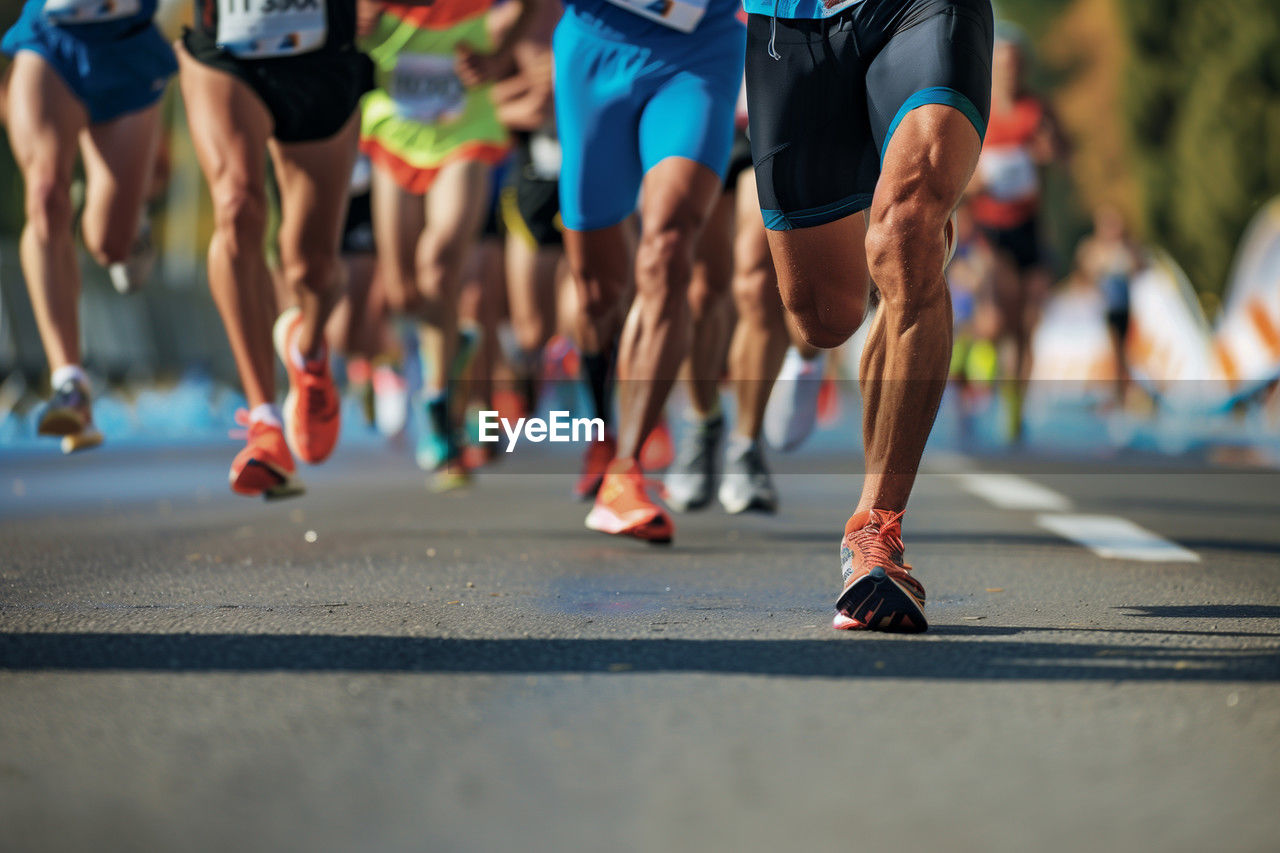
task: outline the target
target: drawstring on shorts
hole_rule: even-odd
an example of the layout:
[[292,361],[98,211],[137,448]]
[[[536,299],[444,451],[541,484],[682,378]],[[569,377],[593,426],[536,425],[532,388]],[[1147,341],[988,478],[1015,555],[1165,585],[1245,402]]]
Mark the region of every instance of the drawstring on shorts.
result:
[[773,13],[771,17],[771,26],[770,39],[768,45],[768,53],[771,58],[776,61],[780,60],[781,56],[776,49],[777,14],[776,16],[778,0],[774,0],[773,9]]

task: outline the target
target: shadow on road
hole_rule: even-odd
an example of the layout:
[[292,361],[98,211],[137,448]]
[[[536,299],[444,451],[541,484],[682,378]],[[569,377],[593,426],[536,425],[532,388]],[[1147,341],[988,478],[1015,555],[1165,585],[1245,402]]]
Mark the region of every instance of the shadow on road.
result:
[[288,672],[477,673],[693,673],[830,678],[904,678],[950,680],[1081,680],[1085,681],[1280,682],[1280,650],[1169,645],[1159,647],[998,639],[1021,629],[939,626],[939,632],[920,639],[878,635],[838,636],[828,640],[655,639],[473,639],[380,636],[102,633],[0,633],[0,671]]
[[1225,619],[1258,618],[1280,619],[1280,605],[1234,604],[1203,604],[1201,605],[1170,605],[1148,606],[1126,605],[1116,608],[1128,611],[1125,615],[1144,617],[1159,617],[1183,619],[1192,618],[1216,618]]

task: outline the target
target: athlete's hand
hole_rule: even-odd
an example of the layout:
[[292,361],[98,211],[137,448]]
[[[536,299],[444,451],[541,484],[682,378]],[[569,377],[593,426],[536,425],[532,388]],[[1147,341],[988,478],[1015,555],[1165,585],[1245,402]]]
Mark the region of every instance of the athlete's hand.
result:
[[373,32],[384,9],[384,3],[379,0],[358,0],[356,14],[356,30],[357,36],[368,36]]
[[474,87],[503,78],[509,74],[512,69],[512,63],[509,56],[501,54],[489,54],[477,53],[465,44],[459,44],[455,51],[455,71],[463,84],[469,87]]

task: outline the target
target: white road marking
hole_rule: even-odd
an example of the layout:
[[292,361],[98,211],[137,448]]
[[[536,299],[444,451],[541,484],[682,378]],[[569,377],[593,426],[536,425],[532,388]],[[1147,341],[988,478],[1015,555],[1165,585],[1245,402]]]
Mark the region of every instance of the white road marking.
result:
[[1043,527],[1084,546],[1103,558],[1124,559],[1157,562],[1201,562],[1198,554],[1153,533],[1124,518],[1103,515],[1048,514],[1038,516],[1037,521]]
[[1057,492],[1017,475],[1001,473],[961,473],[955,475],[961,487],[998,508],[1005,509],[1044,512],[1064,512],[1073,508],[1070,499]]

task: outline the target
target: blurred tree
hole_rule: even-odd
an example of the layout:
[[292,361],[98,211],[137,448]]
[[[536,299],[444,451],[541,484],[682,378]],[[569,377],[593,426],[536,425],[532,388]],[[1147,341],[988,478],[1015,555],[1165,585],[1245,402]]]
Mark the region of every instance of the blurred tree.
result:
[[1123,114],[1129,137],[1143,223],[1149,237],[1167,248],[1203,292],[1221,294],[1236,246],[1252,214],[1280,190],[1280,15],[1273,0],[1115,0],[1130,53],[1124,72]]
[[1072,149],[1070,172],[1074,184],[1073,201],[1077,209],[1073,224],[1077,229],[1088,227],[1089,213],[1101,204],[1115,205],[1135,224],[1142,222],[1137,178],[1132,168],[1127,129],[1123,114],[1123,72],[1129,53],[1115,8],[1115,0],[1076,0],[1053,23],[1041,41],[1043,58],[1061,79],[1052,97]]

